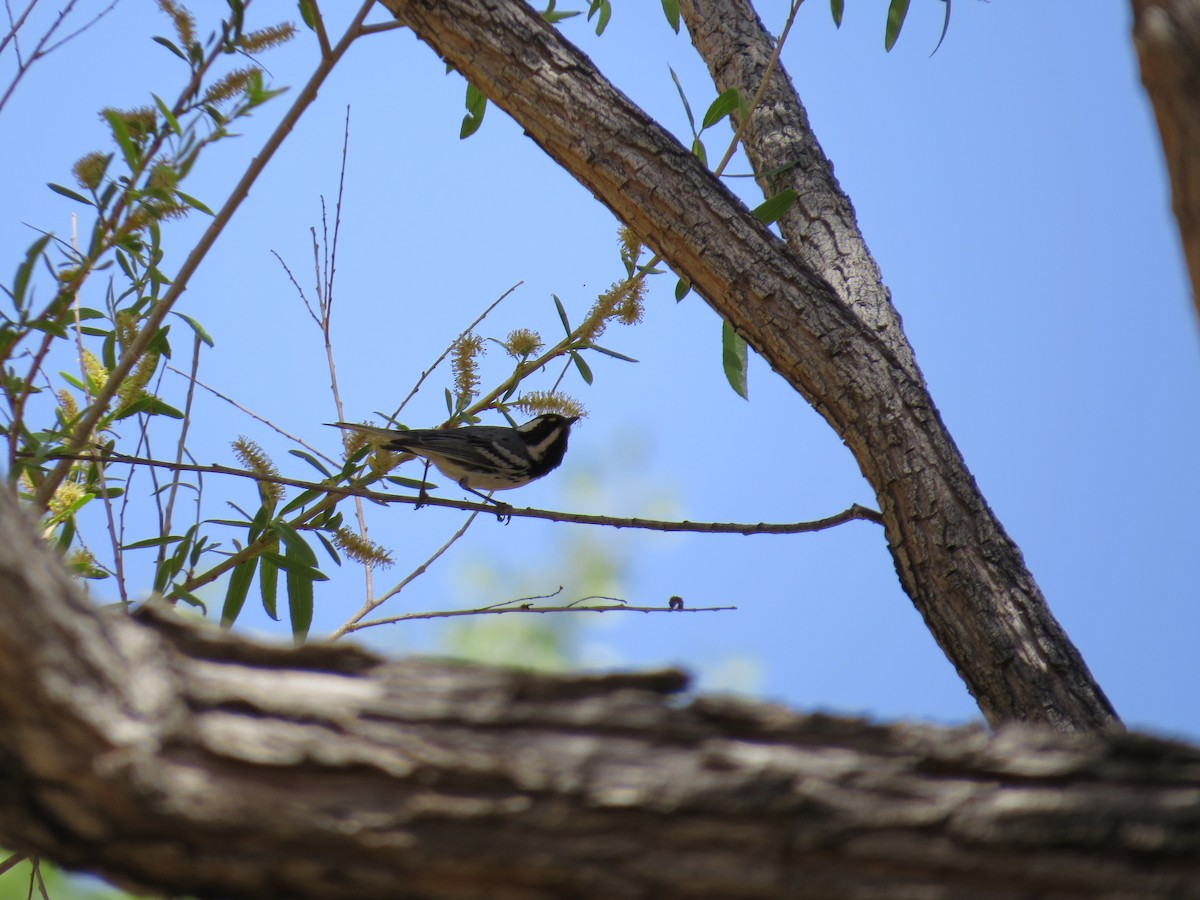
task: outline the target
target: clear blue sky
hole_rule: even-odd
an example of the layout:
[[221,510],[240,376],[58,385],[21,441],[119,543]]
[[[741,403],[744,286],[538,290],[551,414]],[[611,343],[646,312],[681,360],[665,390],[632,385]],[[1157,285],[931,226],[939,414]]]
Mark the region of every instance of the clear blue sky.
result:
[[[1194,576],[1200,520],[1197,423],[1200,352],[1156,131],[1138,77],[1123,4],[960,3],[938,54],[941,3],[920,0],[892,54],[882,52],[884,3],[850,3],[840,32],[820,1],[804,6],[783,57],[895,299],[935,400],[978,482],[1102,686],[1130,725],[1200,738],[1199,594]],[[619,273],[612,217],[492,106],[478,135],[458,141],[464,85],[405,31],[376,36],[354,48],[253,192],[188,291],[181,310],[202,320],[217,341],[201,365],[206,382],[332,454],[338,445],[321,340],[270,251],[278,250],[306,285],[312,282],[308,227],[320,223],[319,195],[335,197],[346,106],[352,107],[334,334],[342,393],[351,419],[394,407],[445,344],[488,303],[518,281],[524,283],[481,330],[497,337],[520,325],[556,335],[555,292],[577,317]],[[578,541],[620,563],[619,594],[636,603],[736,604],[735,614],[586,616],[574,636],[584,661],[625,666],[678,664],[699,673],[702,687],[737,687],[799,708],[948,721],[973,719],[978,711],[899,587],[879,528],[862,522],[808,537],[581,535],[572,526],[484,521],[384,613],[484,604],[563,587],[573,599],[585,582]],[[562,469],[513,498],[528,505],[721,521],[789,521],[821,517],[873,498],[846,449],[800,397],[754,359],[749,403],[735,396],[722,381],[717,317],[694,295],[676,306],[669,276],[653,285],[643,326],[608,333],[606,343],[642,362],[594,361],[595,386],[567,385],[590,409]],[[5,280],[33,236],[23,222],[67,233],[74,205],[44,189],[45,181],[68,182],[71,162],[106,141],[96,110],[175,94],[181,64],[148,38],[171,29],[149,2],[123,0],[109,18],[36,68],[0,118]],[[680,136],[687,124],[666,67],[674,66],[699,112],[714,93],[685,36],[673,36],[654,3],[620,3],[602,39],[580,18],[562,27],[622,90]],[[396,581],[455,531],[461,513],[395,507],[371,510],[372,537],[395,548],[398,565],[379,582]],[[227,441],[243,432],[266,445],[294,476],[310,474],[272,434],[218,401],[199,400],[193,449],[200,461],[232,463]],[[238,140],[219,146],[185,189],[216,204],[287,102],[263,109]],[[362,577],[351,571],[318,588],[317,630],[345,620]],[[307,31],[291,47],[263,58],[277,84],[300,84],[315,54]],[[396,652],[437,647],[441,624],[381,629],[371,641]],[[437,379],[409,406],[408,425],[434,425],[445,411]],[[294,17],[295,4],[258,2],[252,17]],[[195,226],[181,225],[166,268],[179,264]],[[761,2],[760,15],[777,30],[786,4]],[[207,514],[220,517],[223,486],[209,482]],[[500,377],[504,362],[494,350],[483,381]],[[724,125],[711,131],[710,152],[729,138]],[[233,495],[249,506],[253,491],[239,484]],[[747,180],[736,188],[757,203]]]

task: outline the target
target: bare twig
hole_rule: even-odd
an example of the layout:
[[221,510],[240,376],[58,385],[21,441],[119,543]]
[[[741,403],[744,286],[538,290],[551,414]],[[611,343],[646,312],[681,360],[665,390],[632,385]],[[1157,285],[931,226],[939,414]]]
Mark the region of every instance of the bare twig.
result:
[[[794,534],[821,531],[857,520],[883,523],[880,512],[856,503],[839,513],[821,519],[790,523],[729,523],[674,521],[618,517],[562,512],[535,508],[499,507],[505,517],[529,518],[568,523],[671,532],[718,534]],[[333,496],[354,496],[385,504],[394,503],[441,507],[496,514],[497,505],[444,499],[428,495],[424,497],[388,494],[351,485],[334,485],[268,475],[221,465],[178,464],[171,462],[113,453],[103,457],[87,456],[76,454],[54,454],[51,458],[66,460],[84,459],[123,464],[149,466],[239,477],[307,490],[317,490]]]
[[191,381],[196,385],[228,403],[247,415],[265,425],[284,437],[304,447],[315,455],[335,466],[339,465],[339,462],[297,436],[283,430],[268,420],[249,409],[230,397],[201,381],[197,378],[168,364],[165,368]]
[[620,601],[609,605],[580,606],[576,605],[548,606],[540,607],[528,604],[518,606],[498,605],[468,609],[410,613],[364,621],[346,629],[346,634],[372,627],[409,621],[467,616],[513,614],[541,614],[587,612],[629,612],[674,614],[681,612],[704,612],[735,611],[739,607],[729,606],[674,608],[667,606],[632,606]]
[[479,514],[476,510],[469,516],[461,527],[440,547],[428,558],[395,586],[379,598],[372,599],[368,594],[367,601],[361,609],[328,637],[328,640],[335,640],[364,626],[359,624],[364,617],[372,612],[389,599],[399,593],[411,582],[425,573],[429,566],[440,557],[463,536]]
[[407,404],[418,392],[426,379],[445,359],[460,340],[475,329],[497,306],[523,284],[523,281],[518,281],[495,300],[450,344],[428,369],[423,372],[408,394],[388,419],[393,423]]
[[[195,246],[184,261],[161,299],[155,304],[137,336],[123,352],[105,388],[80,420],[66,445],[69,451],[75,451],[84,446],[103,415],[119,383],[125,379],[157,334],[166,316],[173,308],[193,275],[248,193],[252,186],[312,101],[339,59],[361,34],[362,23],[376,0],[365,0],[330,55],[323,58],[258,154],[254,156],[242,177]],[[49,501],[69,470],[70,460],[62,459],[43,481],[34,497],[34,507],[39,513],[48,507]]]

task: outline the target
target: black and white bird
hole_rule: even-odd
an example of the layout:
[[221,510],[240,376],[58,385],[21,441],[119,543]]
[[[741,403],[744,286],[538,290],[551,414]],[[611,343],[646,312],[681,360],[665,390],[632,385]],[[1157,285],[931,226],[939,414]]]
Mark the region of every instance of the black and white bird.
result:
[[484,493],[520,487],[542,477],[559,466],[567,450],[570,428],[579,418],[544,413],[515,428],[500,426],[465,426],[453,429],[427,429],[395,430],[342,422],[332,423],[337,427],[366,435],[371,444],[387,450],[410,453],[424,458],[461,487],[486,498]]

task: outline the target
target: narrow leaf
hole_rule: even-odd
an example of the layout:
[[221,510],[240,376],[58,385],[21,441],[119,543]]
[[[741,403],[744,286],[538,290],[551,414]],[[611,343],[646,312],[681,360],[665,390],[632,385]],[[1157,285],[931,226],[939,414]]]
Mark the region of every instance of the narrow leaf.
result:
[[279,568],[274,561],[274,554],[264,553],[261,558],[262,562],[259,578],[260,594],[264,610],[272,620],[279,621],[276,604]]
[[735,392],[744,399],[748,399],[747,367],[748,363],[747,346],[745,340],[735,332],[729,322],[722,322],[722,363],[727,380]]
[[567,334],[570,335],[572,330],[564,307],[557,295],[552,294],[552,296],[562,323]]
[[333,477],[332,473],[318,460],[311,454],[298,449],[289,449],[289,453],[307,462],[327,477]]
[[[313,613],[313,580],[310,575],[289,567],[286,573],[286,580],[290,619],[294,641],[298,644],[303,643],[311,626]],[[294,560],[293,549],[289,543],[286,556]]]
[[945,4],[945,13],[942,31],[938,42],[930,56],[935,54],[942,44],[947,33],[950,19],[951,9],[951,0],[942,0]]
[[695,134],[695,123],[693,114],[680,81],[674,70],[669,66],[669,70],[671,77],[674,82],[684,107],[691,131]]
[[753,210],[754,215],[765,225],[769,225],[779,220],[795,204],[799,194],[794,190],[789,188],[783,190],[760,205]]
[[741,94],[737,88],[730,88],[719,95],[712,103],[706,112],[701,125],[701,131],[716,124],[723,118],[742,106]]
[[909,6],[909,0],[891,0],[887,15],[885,34],[885,50],[890,52],[897,40],[906,16]]
[[201,201],[194,197],[179,190],[175,190],[175,195],[188,206],[210,216],[215,215],[209,207]]
[[253,579],[258,562],[257,558],[251,558],[235,567],[231,575],[221,615],[221,623],[223,627],[228,627],[233,624],[241,611],[247,596],[250,585]]
[[580,355],[575,352],[571,352],[571,357],[585,383],[589,385],[593,384],[593,376],[590,368]]
[[190,316],[176,312],[172,313],[184,320],[193,330],[198,338],[204,343],[210,347],[214,347],[214,342],[211,336],[200,323]]
[[132,550],[165,545],[183,540],[183,536],[173,535],[152,538],[122,545],[122,550]]
[[662,7],[665,15],[674,32],[678,34],[680,30],[680,13],[678,0],[662,0]]
[[172,131],[178,136],[182,137],[183,133],[182,129],[176,117],[167,104],[160,98],[156,94],[151,94],[156,104],[165,121]]
[[840,28],[843,19],[844,9],[844,0],[831,0],[831,13],[836,27]]
[[674,293],[676,301],[679,302],[691,292],[691,283],[681,277],[677,282]]
[[90,206],[94,205],[92,201],[75,191],[58,184],[52,183],[47,183],[47,186],[53,191],[63,196]]
[[171,41],[164,37],[158,36],[154,36],[152,39],[157,43],[165,47],[185,61],[188,62],[188,57]]
[[279,521],[274,524],[274,529],[287,548],[287,555],[302,561],[311,567],[315,567],[317,563],[315,554],[301,535],[289,523]]
[[140,153],[136,145],[130,136],[125,124],[118,114],[112,110],[107,110],[104,114],[115,139],[125,159],[126,163],[131,170],[136,170],[140,159]]

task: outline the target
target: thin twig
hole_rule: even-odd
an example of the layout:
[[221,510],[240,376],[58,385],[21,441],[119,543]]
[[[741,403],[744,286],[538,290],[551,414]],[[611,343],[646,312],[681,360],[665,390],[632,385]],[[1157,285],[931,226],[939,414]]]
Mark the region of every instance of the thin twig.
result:
[[512,614],[539,614],[585,612],[631,612],[673,614],[681,612],[703,612],[736,611],[739,607],[731,606],[674,608],[667,606],[634,606],[620,603],[610,605],[596,606],[551,606],[539,607],[531,605],[511,606],[493,606],[470,609],[410,613],[365,621],[347,629],[347,633],[381,625],[392,624],[408,621],[467,616]]
[[270,428],[282,436],[304,447],[317,456],[335,466],[339,465],[338,461],[327,455],[302,439],[281,429],[270,421],[254,412],[233,399],[194,377],[168,364],[165,368],[191,381],[196,385],[228,403],[247,415]]
[[776,66],[783,47],[803,0],[796,0],[792,4],[787,21],[777,40],[772,54],[755,95],[745,115],[742,119],[724,156],[714,171],[715,177],[720,177],[740,144],[755,109],[759,106],[768,87],[771,74]]
[[[176,464],[182,464],[186,446],[186,441],[191,421],[202,341],[199,333],[195,333],[191,371],[185,401],[184,415],[176,448]],[[174,506],[180,482],[180,473],[177,469],[169,490],[160,535],[170,535]],[[161,565],[167,553],[167,544],[162,544],[159,549],[157,564]]]
[[394,587],[379,598],[373,599],[368,596],[368,600],[358,612],[328,636],[327,640],[332,641],[360,628],[362,619],[405,588],[411,582],[425,573],[430,565],[443,555],[455,543],[463,536],[479,514],[477,510],[469,516],[461,527],[437,550]]
[[519,281],[505,291],[484,310],[443,352],[428,369],[423,372],[409,393],[389,418],[389,421],[394,422],[407,404],[418,392],[426,379],[445,359],[461,339],[471,332],[504,300],[525,282]]
[[[161,299],[152,308],[141,330],[122,354],[110,376],[109,383],[79,422],[66,445],[68,450],[75,451],[84,446],[102,417],[119,383],[127,377],[158,332],[166,316],[173,308],[195,272],[244,199],[248,196],[250,189],[316,96],[335,64],[361,34],[362,23],[376,1],[365,0],[353,18],[342,38],[329,56],[322,59],[311,77],[258,153],[253,157],[241,179],[183,263]],[[37,490],[33,506],[38,514],[48,508],[49,501],[69,470],[71,460],[63,459],[47,476]]]
[[883,516],[877,511],[856,503],[839,513],[821,519],[790,523],[730,523],[674,521],[604,516],[452,500],[429,496],[422,497],[388,494],[351,485],[332,485],[258,473],[221,465],[176,464],[166,461],[134,457],[113,453],[103,457],[84,456],[77,454],[53,454],[50,458],[67,460],[84,459],[113,463],[149,466],[239,477],[307,490],[316,490],[332,496],[354,496],[385,504],[403,503],[489,513],[501,512],[504,517],[529,518],[568,523],[671,532],[718,534],[794,534],[821,531],[857,520],[883,523]]

